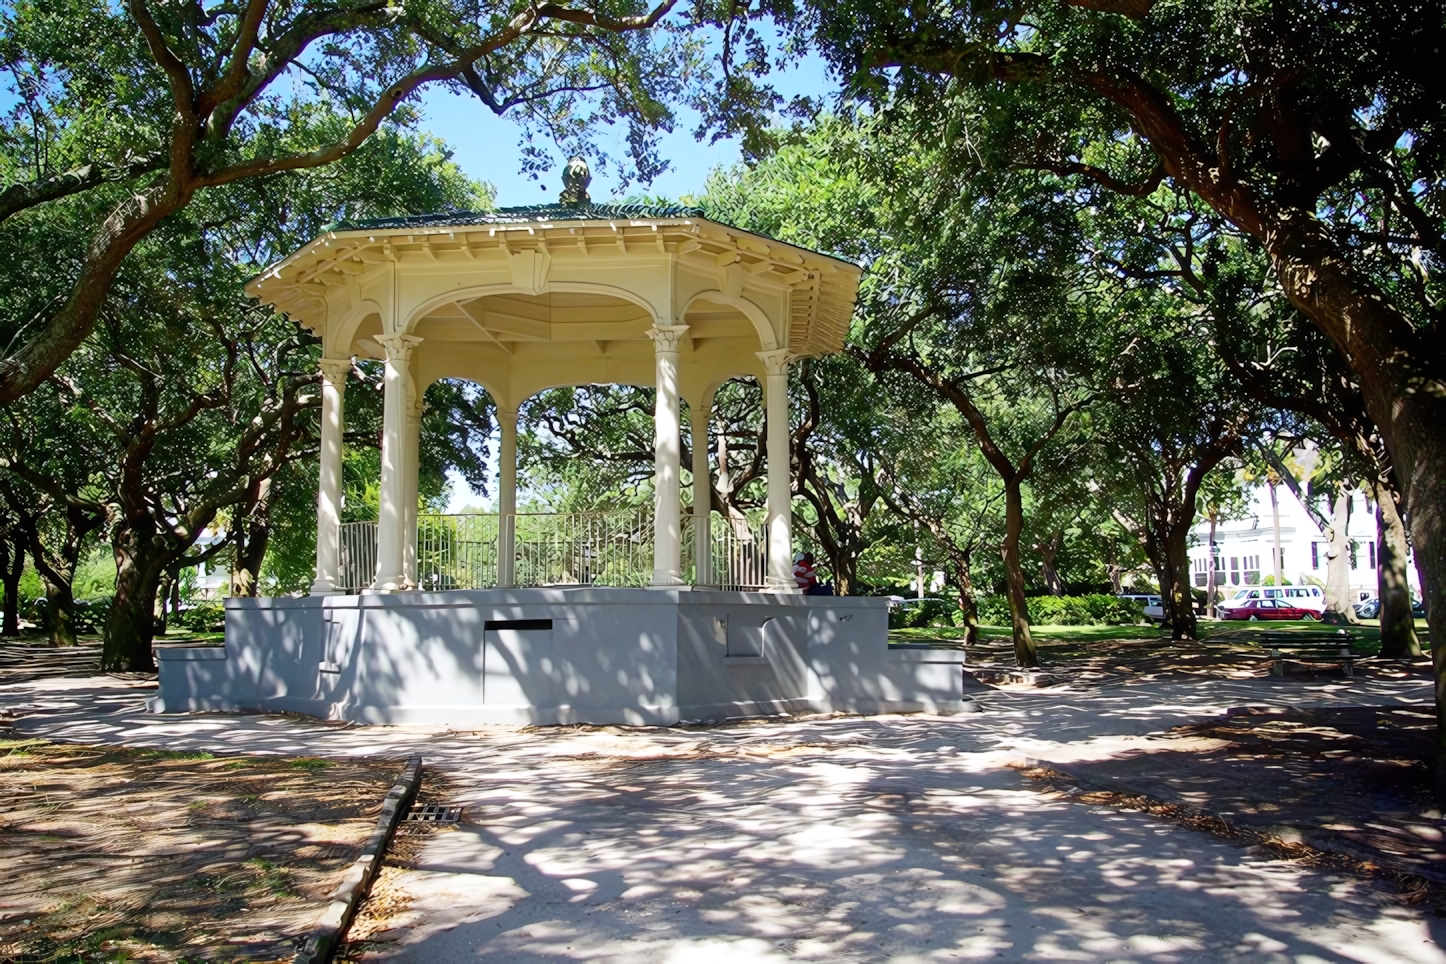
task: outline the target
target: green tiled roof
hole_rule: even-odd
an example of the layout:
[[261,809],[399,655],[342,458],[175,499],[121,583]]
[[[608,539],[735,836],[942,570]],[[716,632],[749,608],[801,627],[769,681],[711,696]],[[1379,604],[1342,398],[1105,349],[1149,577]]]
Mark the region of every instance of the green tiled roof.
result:
[[328,231],[419,228],[439,226],[476,226],[548,221],[660,219],[706,217],[703,208],[675,205],[623,204],[595,204],[577,205],[549,204],[532,206],[500,208],[489,212],[453,211],[401,217],[339,222],[329,227]]

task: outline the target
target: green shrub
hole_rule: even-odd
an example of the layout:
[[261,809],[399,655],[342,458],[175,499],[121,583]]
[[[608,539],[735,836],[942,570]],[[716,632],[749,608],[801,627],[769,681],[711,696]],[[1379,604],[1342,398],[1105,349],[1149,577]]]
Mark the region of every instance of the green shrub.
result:
[[907,600],[904,605],[891,610],[889,620],[890,628],[921,628],[935,626],[957,626],[959,611],[957,603],[944,599],[928,598],[923,600]]
[[[1143,609],[1135,602],[1104,594],[1091,594],[1083,596],[1044,596],[1032,597],[1027,600],[1031,623],[1042,625],[1129,625],[1144,622]],[[1001,595],[982,597],[979,601],[980,622],[990,625],[1010,625],[1011,619],[1007,598]]]
[[214,601],[204,601],[190,604],[187,608],[171,617],[172,621],[182,628],[195,632],[218,632],[224,630],[225,609],[222,603]]
[[1011,617],[1007,597],[1000,595],[979,596],[976,603],[980,622],[985,625],[1006,626],[1011,625]]
[[79,599],[75,601],[73,625],[77,632],[86,633],[98,633],[103,631],[112,603],[112,598],[108,596],[100,596],[89,600]]

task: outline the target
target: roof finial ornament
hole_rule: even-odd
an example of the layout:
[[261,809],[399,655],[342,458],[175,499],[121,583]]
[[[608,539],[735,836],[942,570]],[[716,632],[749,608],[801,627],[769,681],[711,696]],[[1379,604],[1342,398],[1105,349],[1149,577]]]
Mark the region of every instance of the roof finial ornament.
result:
[[587,191],[591,178],[587,163],[581,155],[575,155],[567,161],[562,177],[564,187],[559,198],[561,204],[571,206],[580,206],[590,204],[591,199]]

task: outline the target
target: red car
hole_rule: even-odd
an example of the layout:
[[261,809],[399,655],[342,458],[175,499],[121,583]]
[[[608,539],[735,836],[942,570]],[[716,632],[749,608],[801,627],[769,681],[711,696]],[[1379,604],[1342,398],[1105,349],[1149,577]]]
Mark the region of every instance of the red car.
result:
[[1319,617],[1313,610],[1290,605],[1285,600],[1271,599],[1249,599],[1234,607],[1221,609],[1221,619],[1270,620],[1314,620]]

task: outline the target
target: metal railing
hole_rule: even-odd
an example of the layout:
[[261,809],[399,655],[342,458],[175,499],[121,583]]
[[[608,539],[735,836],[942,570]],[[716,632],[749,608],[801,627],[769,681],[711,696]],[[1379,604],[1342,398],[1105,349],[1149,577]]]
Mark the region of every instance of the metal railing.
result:
[[496,514],[458,514],[454,515],[419,515],[418,520],[417,547],[417,579],[421,589],[431,591],[484,588],[497,585],[498,568],[499,518]]
[[575,585],[625,586],[647,586],[652,580],[654,516],[649,512],[544,513],[521,513],[515,516],[516,535],[515,584],[520,586]]
[[[491,588],[498,585],[500,531],[503,523],[515,528],[514,586],[527,587],[560,585],[649,586],[653,577],[654,513],[650,509],[621,512],[521,513],[501,518],[496,514],[419,515],[417,539],[417,577],[421,588],[428,591]],[[763,588],[766,580],[766,538],[761,526],[743,519],[727,520],[714,513],[710,523],[711,567],[707,585],[734,590]],[[339,590],[355,593],[371,585],[377,568],[377,522],[344,522],[340,527],[340,555]],[[680,537],[684,581],[697,585],[693,532],[697,520],[685,513]]]
[[373,521],[342,523],[339,527],[339,568],[337,588],[343,592],[354,593],[370,586],[375,578],[377,559],[377,522]]
[[[766,534],[762,526],[744,519],[726,519],[714,512],[709,523],[710,571],[703,582],[710,587],[731,590],[758,590],[766,586]],[[693,533],[697,520],[690,515],[685,517],[683,551],[685,581],[692,585],[698,585]]]

